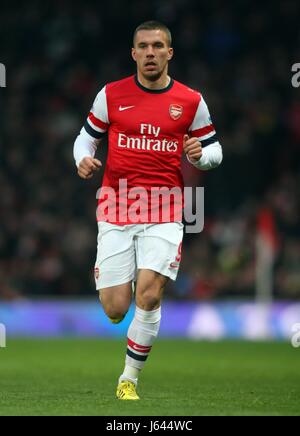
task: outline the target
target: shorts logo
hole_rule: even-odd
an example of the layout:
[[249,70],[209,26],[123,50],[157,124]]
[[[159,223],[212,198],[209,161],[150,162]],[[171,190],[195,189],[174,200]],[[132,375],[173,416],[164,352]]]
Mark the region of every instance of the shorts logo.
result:
[[173,262],[170,264],[170,268],[174,269],[178,269],[180,265],[182,254],[182,242],[181,242],[178,248],[178,253],[176,257],[175,262]]
[[173,262],[170,264],[170,268],[174,269],[178,269],[180,265],[180,262]]
[[94,273],[95,279],[98,280],[100,276],[100,272],[99,268],[95,268]]
[[170,115],[173,120],[177,120],[182,116],[183,112],[183,107],[181,105],[173,104],[171,105],[170,106],[169,111]]

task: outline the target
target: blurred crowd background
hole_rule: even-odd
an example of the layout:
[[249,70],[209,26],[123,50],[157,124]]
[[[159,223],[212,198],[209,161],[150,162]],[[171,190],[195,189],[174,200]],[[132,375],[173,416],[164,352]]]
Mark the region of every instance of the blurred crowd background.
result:
[[[133,30],[144,20],[155,19],[167,23],[173,34],[175,56],[170,65],[170,74],[176,79],[202,92],[207,102],[224,151],[224,160],[220,169],[210,172],[198,172],[183,159],[183,169],[186,186],[205,186],[205,231],[198,235],[187,235],[183,247],[182,266],[177,283],[170,283],[166,292],[169,298],[186,299],[203,299],[232,297],[249,298],[255,294],[255,244],[261,210],[267,211],[273,222],[273,235],[277,242],[274,254],[274,296],[283,299],[300,299],[300,90],[291,86],[291,65],[300,61],[299,1],[276,2],[244,0],[225,3],[220,1],[200,2],[196,0],[154,0],[150,2],[116,0],[75,2],[63,0],[57,3],[44,0],[1,5],[0,22],[0,61],[7,67],[7,88],[0,89],[0,299],[16,299],[31,296],[95,296],[93,269],[96,252],[96,192],[102,177],[86,182],[78,178],[72,154],[73,143],[89,111],[96,94],[105,83],[133,74],[136,69],[130,55]],[[97,157],[105,161],[107,142],[103,141]]]

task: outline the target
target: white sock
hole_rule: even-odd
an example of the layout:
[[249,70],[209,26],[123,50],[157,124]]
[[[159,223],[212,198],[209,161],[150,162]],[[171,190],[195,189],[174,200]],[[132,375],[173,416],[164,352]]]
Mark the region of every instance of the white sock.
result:
[[140,373],[140,369],[138,369],[128,365],[125,365],[124,371],[119,380],[119,382],[123,380],[128,380],[132,381],[135,385],[137,385],[139,373]]
[[161,307],[152,311],[145,311],[136,306],[135,315],[129,328],[128,333],[128,342],[125,369],[119,380],[119,382],[123,380],[129,380],[137,384],[139,373],[144,366],[147,358],[151,350],[154,341],[158,335],[161,317]]

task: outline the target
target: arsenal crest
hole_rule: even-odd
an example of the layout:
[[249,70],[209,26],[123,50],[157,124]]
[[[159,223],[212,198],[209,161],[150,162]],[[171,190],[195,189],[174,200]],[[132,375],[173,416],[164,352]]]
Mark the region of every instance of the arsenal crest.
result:
[[170,115],[173,120],[177,120],[182,116],[183,112],[183,107],[179,105],[175,104],[171,104],[169,110]]

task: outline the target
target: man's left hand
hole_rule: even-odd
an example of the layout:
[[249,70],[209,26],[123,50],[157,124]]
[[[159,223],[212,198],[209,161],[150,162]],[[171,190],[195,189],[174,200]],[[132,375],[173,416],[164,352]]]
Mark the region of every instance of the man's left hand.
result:
[[184,151],[188,156],[192,163],[193,162],[197,162],[202,156],[202,145],[198,138],[193,137],[191,138],[186,134],[183,139],[183,149]]

